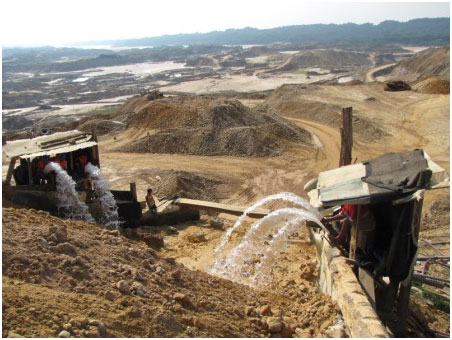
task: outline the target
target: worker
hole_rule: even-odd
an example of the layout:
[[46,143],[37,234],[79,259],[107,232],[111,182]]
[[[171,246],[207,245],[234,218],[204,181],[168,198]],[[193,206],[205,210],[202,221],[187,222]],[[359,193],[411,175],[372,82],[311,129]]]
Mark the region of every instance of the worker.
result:
[[34,181],[37,184],[45,184],[45,183],[50,181],[51,176],[44,174],[44,170],[47,165],[50,161],[50,159],[48,156],[44,156],[40,158],[39,157],[36,167],[36,172],[35,176]]
[[327,224],[336,221],[340,221],[341,226],[338,236],[332,237],[331,241],[336,244],[341,245],[348,244],[350,240],[350,228],[352,224],[356,219],[356,213],[357,209],[356,205],[345,204],[342,208],[338,214],[328,217],[323,218],[321,222],[324,224]]
[[152,188],[148,188],[146,197],[145,197],[147,205],[149,209],[152,213],[156,213],[157,209],[156,205],[155,200],[152,194]]
[[54,162],[59,164],[63,170],[67,170],[67,165],[66,156],[65,154],[61,154],[56,156]]

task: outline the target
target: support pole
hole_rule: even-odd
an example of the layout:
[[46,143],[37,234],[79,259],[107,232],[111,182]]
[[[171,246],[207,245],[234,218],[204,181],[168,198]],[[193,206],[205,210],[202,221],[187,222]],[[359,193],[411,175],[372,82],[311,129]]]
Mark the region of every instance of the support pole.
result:
[[342,121],[340,130],[341,138],[341,147],[339,165],[340,166],[350,165],[352,160],[353,131],[352,124],[352,107],[342,108]]
[[132,198],[136,203],[137,199],[137,191],[136,184],[137,183],[134,182],[130,183],[130,190],[132,197]]

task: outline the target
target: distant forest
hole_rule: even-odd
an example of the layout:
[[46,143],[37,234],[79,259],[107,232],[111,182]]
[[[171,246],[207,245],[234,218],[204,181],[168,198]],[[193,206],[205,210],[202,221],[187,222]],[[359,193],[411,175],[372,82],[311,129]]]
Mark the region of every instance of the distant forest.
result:
[[279,42],[284,42],[302,44],[316,43],[321,44],[364,44],[368,45],[377,44],[439,45],[449,45],[450,39],[450,18],[425,19],[415,19],[407,22],[385,21],[377,25],[371,24],[323,24],[287,26],[269,29],[258,29],[249,27],[241,29],[229,29],[225,31],[215,31],[207,33],[202,33],[167,35],[137,39],[119,40],[104,42],[118,46],[151,46],[174,45],[218,44],[223,45],[268,44]]

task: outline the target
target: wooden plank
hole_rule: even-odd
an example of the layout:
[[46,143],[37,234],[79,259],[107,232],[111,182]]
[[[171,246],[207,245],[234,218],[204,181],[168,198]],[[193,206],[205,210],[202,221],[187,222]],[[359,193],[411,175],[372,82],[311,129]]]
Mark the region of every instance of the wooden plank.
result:
[[341,139],[341,148],[340,155],[339,166],[350,165],[352,158],[353,133],[352,124],[352,107],[342,108],[342,125],[340,129]]
[[10,185],[13,174],[13,173],[17,159],[16,157],[15,157],[11,159],[7,173],[6,177],[5,182],[6,185]]
[[[230,214],[233,215],[238,216],[242,215],[247,208],[243,207],[223,204],[219,203],[204,201],[180,198],[175,201],[175,203],[181,206],[193,207],[196,208],[213,211]],[[247,216],[254,218],[260,218],[264,217],[271,212],[267,209],[258,208]]]

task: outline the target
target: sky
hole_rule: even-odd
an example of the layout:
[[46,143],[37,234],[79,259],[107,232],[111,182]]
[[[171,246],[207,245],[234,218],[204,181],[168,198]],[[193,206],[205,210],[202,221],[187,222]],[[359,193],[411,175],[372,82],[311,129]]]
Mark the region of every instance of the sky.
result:
[[60,46],[78,42],[149,37],[170,34],[204,32],[234,28],[252,27],[262,29],[282,26],[324,23],[372,23],[377,24],[386,20],[406,21],[417,18],[428,17],[450,17],[450,2],[444,2],[327,2],[309,2],[293,0],[262,0],[258,1],[239,0],[122,0],[4,0],[0,2],[0,41],[3,46],[38,46],[47,45]]

